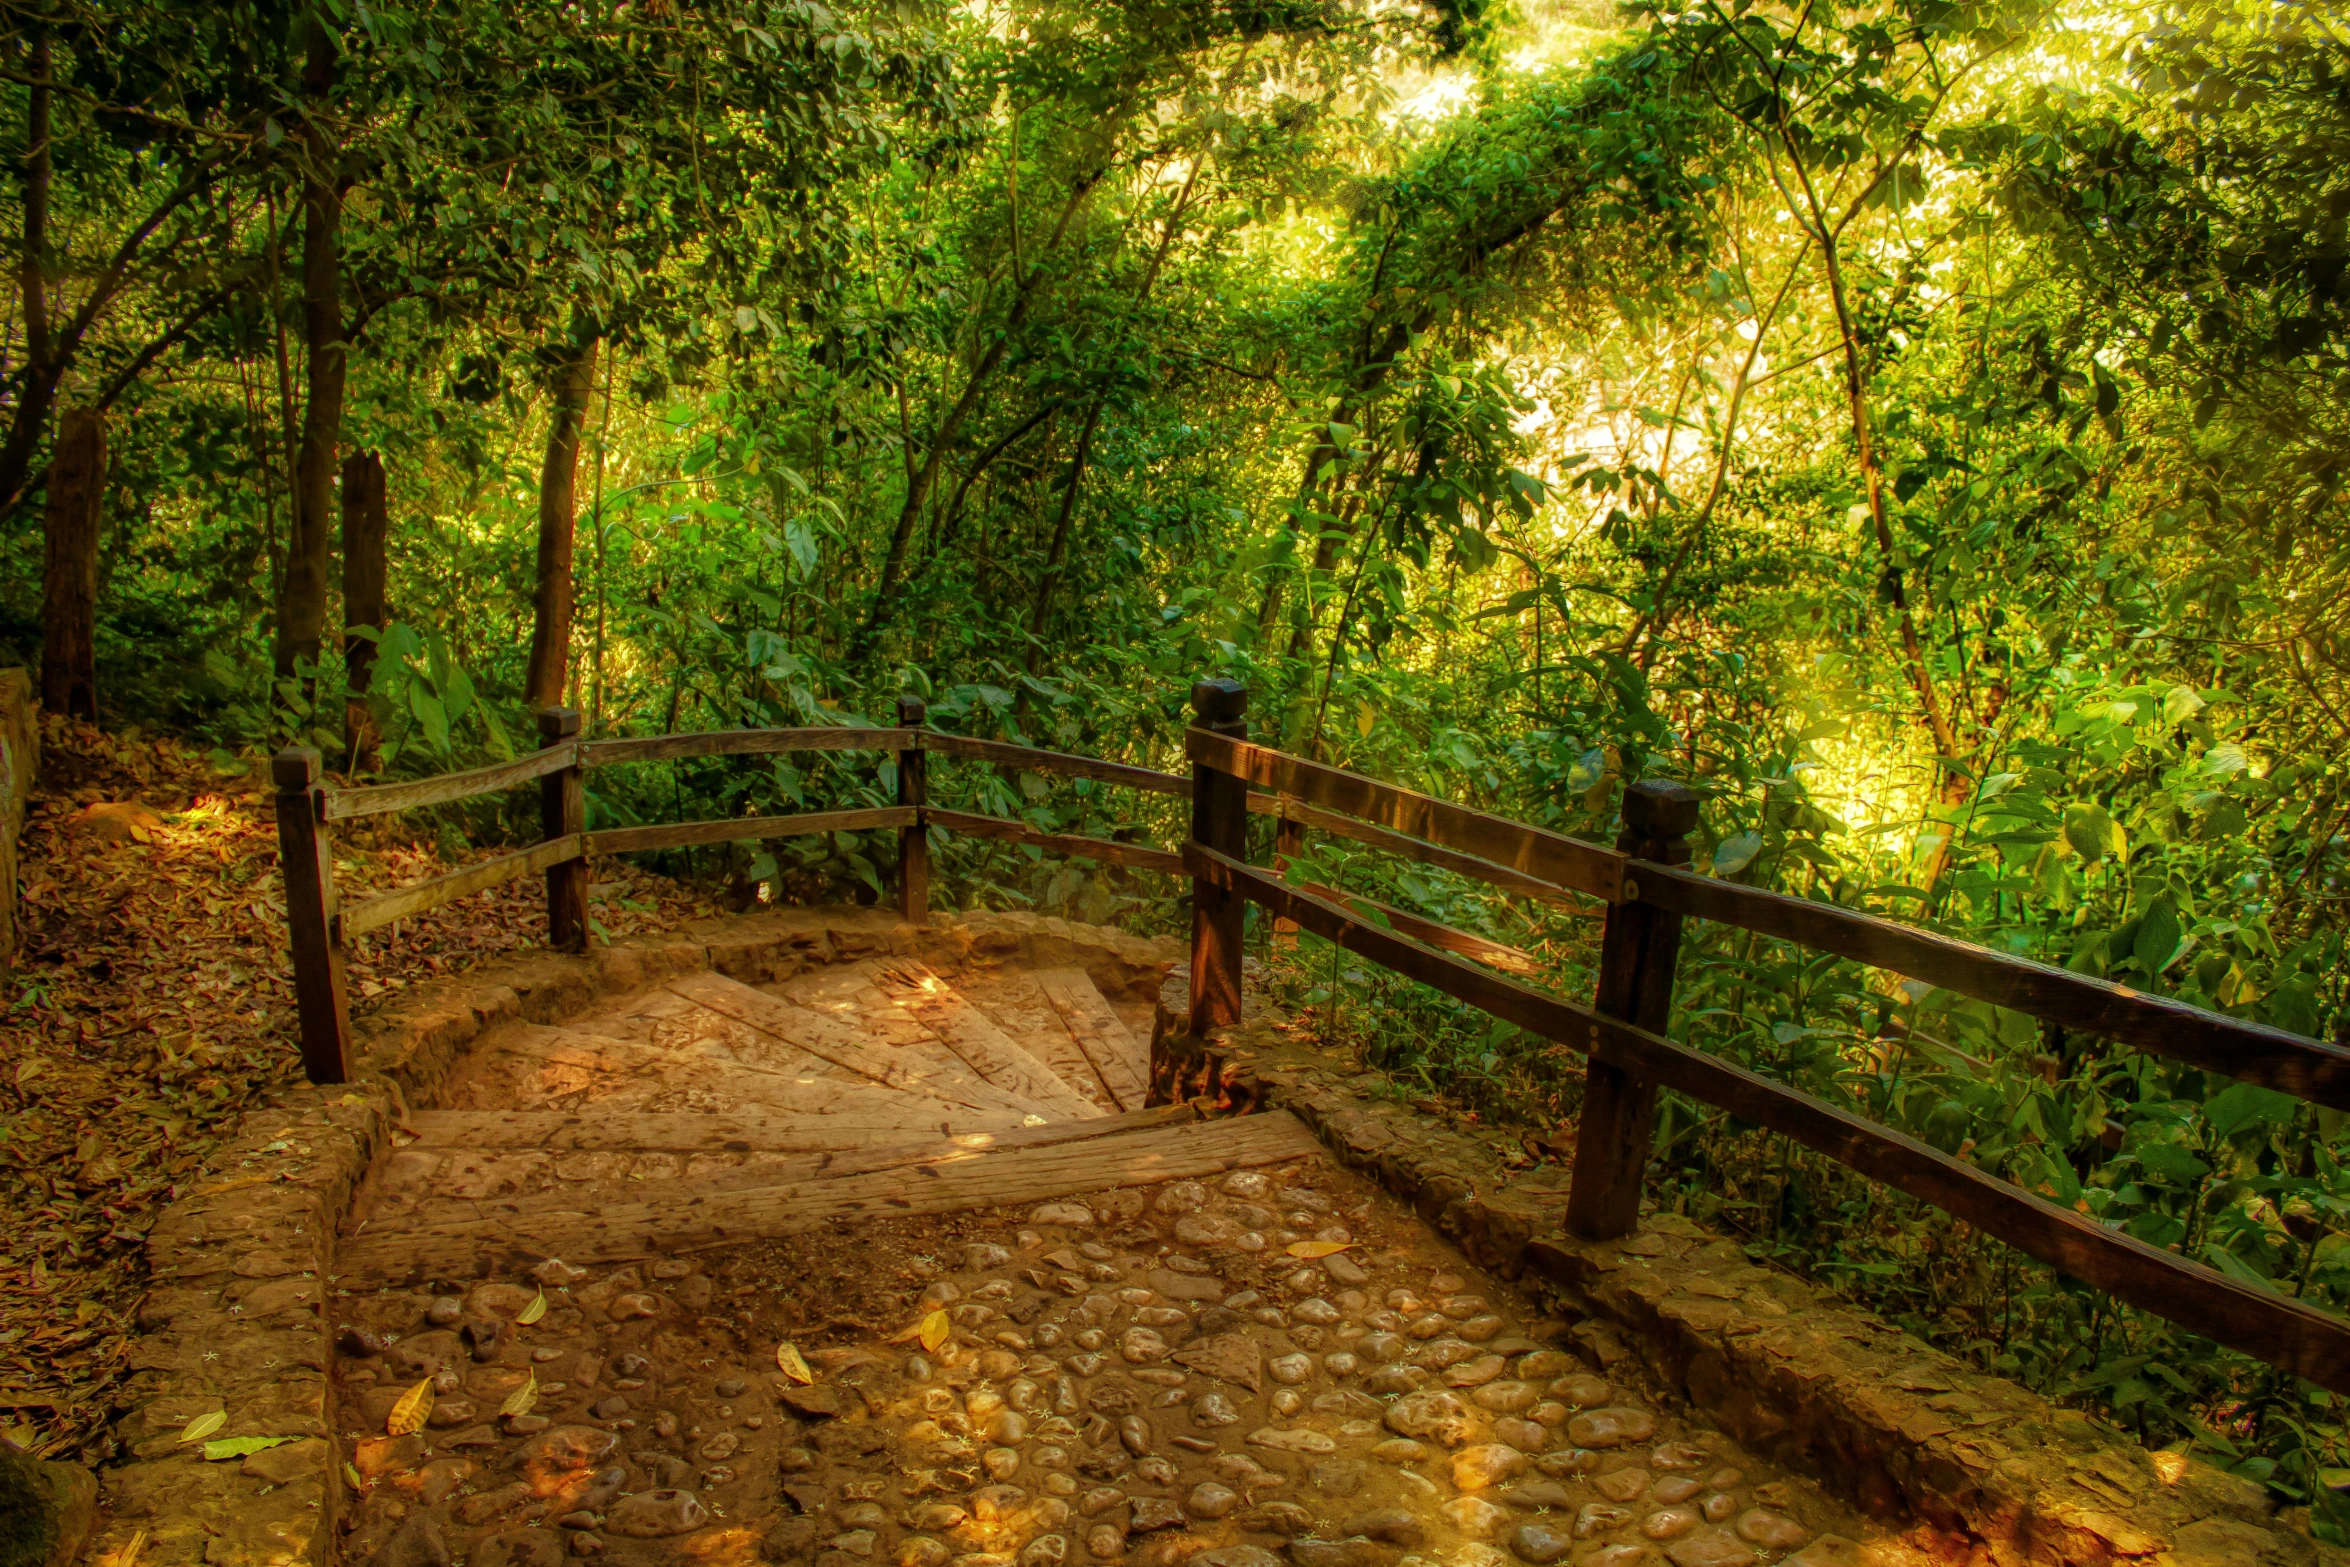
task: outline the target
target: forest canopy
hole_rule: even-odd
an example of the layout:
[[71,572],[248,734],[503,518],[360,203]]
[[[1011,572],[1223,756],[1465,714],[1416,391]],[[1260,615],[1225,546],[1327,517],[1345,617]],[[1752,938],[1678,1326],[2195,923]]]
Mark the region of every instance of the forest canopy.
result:
[[[0,0],[0,118],[11,269],[0,360],[0,663],[40,664],[52,708],[197,740],[225,776],[306,743],[341,777],[416,777],[529,749],[535,708],[575,706],[589,735],[887,721],[908,694],[943,728],[1173,766],[1196,678],[1243,679],[1256,733],[1300,752],[1587,837],[1611,838],[1625,782],[1669,776],[1706,793],[1697,860],[1709,873],[1867,909],[2301,1033],[2350,1043],[2343,954],[2350,800],[2350,43],[2335,12],[2298,4],[1875,3],[1313,0],[564,0]],[[2350,1297],[2342,1116],[1763,942],[1714,934],[1687,957],[1673,1031],[2239,1277],[2338,1306]],[[2325,1512],[2350,1469],[2331,1399],[2170,1332],[1687,1103],[1667,1107],[1661,1195],[1968,1355],[2220,1456]],[[1572,1111],[1568,1057],[1311,951],[1299,963],[1305,1003],[1354,1015],[1381,1064],[1499,1116]],[[599,777],[591,825],[881,803],[886,780],[844,764],[761,758]],[[1553,956],[1560,986],[1587,986],[1593,931],[1450,880],[1317,850],[1314,874]],[[941,861],[952,896],[1151,926],[1181,890],[966,842]],[[881,853],[849,834],[703,857],[743,900],[878,894]],[[1056,832],[1164,828],[1132,803],[979,771],[952,788]],[[453,854],[529,826],[452,811],[437,829]],[[60,597],[60,550],[95,574],[89,612]]]

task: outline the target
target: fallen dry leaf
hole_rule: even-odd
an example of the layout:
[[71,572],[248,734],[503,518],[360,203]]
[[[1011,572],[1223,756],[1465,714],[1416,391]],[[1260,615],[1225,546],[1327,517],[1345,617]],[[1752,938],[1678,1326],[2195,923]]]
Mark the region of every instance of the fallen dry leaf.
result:
[[786,1376],[796,1383],[804,1385],[812,1384],[815,1380],[813,1372],[800,1352],[793,1343],[787,1341],[780,1344],[775,1355],[779,1368]]
[[404,1393],[390,1411],[386,1424],[387,1435],[402,1436],[422,1429],[429,1418],[434,1404],[433,1380],[429,1375]]
[[1292,1242],[1286,1249],[1286,1254],[1294,1258],[1307,1259],[1317,1259],[1335,1255],[1351,1248],[1357,1243],[1311,1240]]

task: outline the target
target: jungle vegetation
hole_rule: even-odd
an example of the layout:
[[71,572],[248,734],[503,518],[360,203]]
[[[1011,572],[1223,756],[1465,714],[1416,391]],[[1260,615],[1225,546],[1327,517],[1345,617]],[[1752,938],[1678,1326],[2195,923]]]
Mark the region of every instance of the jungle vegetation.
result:
[[[1610,838],[1625,781],[1669,775],[1708,794],[1698,862],[1712,873],[1859,907],[2346,1043],[2350,743],[2350,41],[2336,12],[2287,0],[1633,0],[695,0],[0,0],[0,227],[14,242],[0,336],[0,662],[41,663],[50,706],[207,745],[224,775],[306,742],[341,776],[418,776],[532,746],[532,708],[576,705],[590,734],[888,720],[901,692],[958,730],[1175,767],[1193,679],[1240,676],[1258,733],[1293,749],[1574,833]],[[1713,932],[1685,955],[1675,1031],[2244,1279],[2337,1307],[2350,1304],[2350,1126],[2331,1112],[1775,944]],[[1989,1368],[2260,1479],[2350,1539],[2341,1403],[2100,1296],[1698,1105],[1669,1106],[1656,1195]],[[1574,1113],[1577,1060],[1305,942],[1271,951],[1291,996],[1415,1091],[1537,1133]],[[883,802],[892,781],[868,759],[687,762],[598,775],[593,825]],[[1318,846],[1305,871],[1540,952],[1569,994],[1588,988],[1597,926],[1373,856]],[[966,840],[940,862],[952,899],[1172,929],[1183,888]],[[844,835],[673,858],[750,901],[878,895],[888,846]],[[973,767],[937,768],[933,796],[1066,829],[1172,839],[1164,804]],[[449,854],[530,834],[493,808],[433,824]]]

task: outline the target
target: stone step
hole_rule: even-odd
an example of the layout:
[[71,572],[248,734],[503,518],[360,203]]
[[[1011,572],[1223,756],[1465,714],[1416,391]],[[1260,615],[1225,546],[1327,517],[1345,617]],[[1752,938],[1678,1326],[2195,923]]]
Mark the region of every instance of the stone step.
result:
[[685,1179],[653,1183],[637,1201],[513,1206],[458,1220],[420,1225],[371,1224],[346,1238],[337,1256],[337,1283],[352,1290],[406,1283],[447,1282],[505,1274],[554,1256],[576,1265],[662,1255],[792,1234],[833,1221],[942,1213],[1040,1202],[1116,1187],[1152,1185],[1319,1155],[1320,1146],[1307,1128],[1283,1111],[1221,1120],[1123,1130],[1120,1118],[1100,1118],[1006,1135],[992,1148],[939,1147],[888,1155],[889,1167],[837,1175],[819,1174],[754,1186],[715,1186]]
[[1021,1121],[1031,1113],[990,1103],[986,1108],[886,1086],[803,1053],[764,1048],[754,1035],[740,1052],[722,1041],[665,1033],[666,1044],[618,1037],[581,1028],[509,1024],[484,1037],[453,1080],[445,1098],[454,1110],[489,1111],[517,1107],[581,1114],[692,1112],[717,1115],[766,1112],[805,1116],[851,1114],[911,1129],[977,1115]]

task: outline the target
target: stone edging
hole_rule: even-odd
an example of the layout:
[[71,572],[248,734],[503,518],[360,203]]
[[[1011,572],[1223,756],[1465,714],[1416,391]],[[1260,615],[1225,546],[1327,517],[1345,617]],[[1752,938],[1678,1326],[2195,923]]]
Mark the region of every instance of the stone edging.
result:
[[1879,1517],[1919,1521],[1914,1543],[1948,1559],[2034,1567],[2309,1567],[2350,1562],[2350,1552],[2317,1543],[2276,1510],[2260,1485],[2170,1453],[2150,1454],[2121,1432],[1931,1348],[1874,1315],[1788,1274],[1752,1265],[1741,1247],[1675,1214],[1644,1215],[1640,1232],[1620,1242],[1588,1243],[1563,1235],[1567,1172],[1554,1164],[1512,1174],[1491,1147],[1373,1094],[1384,1079],[1281,1033],[1261,1015],[1202,1040],[1187,1033],[1180,972],[1163,991],[1152,1048],[1153,1101],[1206,1096],[1234,1110],[1277,1105],[1304,1119],[1340,1160],[1373,1175],[1488,1269],[1529,1282],[1575,1326],[1572,1340],[1598,1370],[1619,1372],[1630,1362],[1746,1448],[1813,1476]]
[[[100,1472],[106,1515],[86,1559],[103,1567],[204,1562],[211,1567],[323,1567],[334,1560],[345,1463],[330,1417],[329,1350],[321,1298],[331,1279],[336,1233],[367,1173],[407,1111],[436,1105],[454,1066],[481,1035],[506,1023],[560,1024],[605,995],[630,992],[669,976],[711,969],[753,983],[786,978],[810,965],[890,954],[939,964],[1002,957],[1085,968],[1105,991],[1153,996],[1174,952],[1164,943],[1035,915],[986,913],[917,928],[880,911],[788,909],[709,923],[676,935],[633,938],[577,957],[543,953],[505,958],[463,977],[401,990],[380,1011],[356,1019],[363,1081],[338,1088],[298,1087],[246,1116],[189,1192],[167,1207],[145,1240],[150,1283],[132,1352],[131,1409],[117,1427],[130,1459]],[[269,1435],[296,1439],[240,1459],[209,1461],[179,1437],[192,1420],[218,1409],[228,1414],[210,1440]]]

